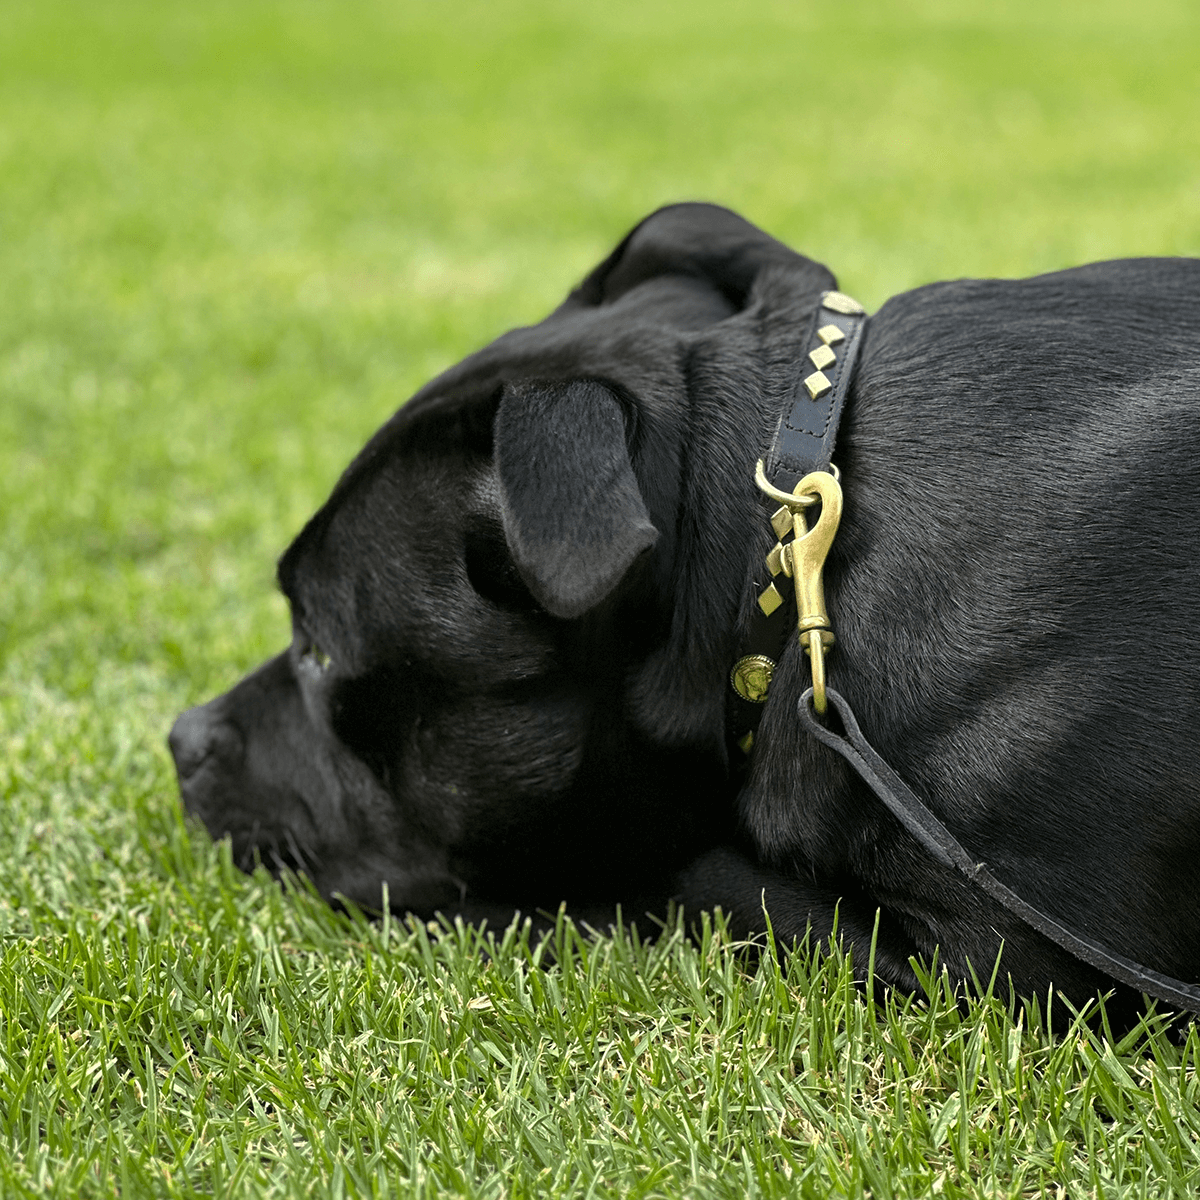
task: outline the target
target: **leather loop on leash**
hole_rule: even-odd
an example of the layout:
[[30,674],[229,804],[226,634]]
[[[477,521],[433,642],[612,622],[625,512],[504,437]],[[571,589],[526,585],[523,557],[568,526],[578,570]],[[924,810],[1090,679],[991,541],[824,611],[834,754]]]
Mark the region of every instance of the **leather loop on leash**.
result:
[[866,740],[848,703],[834,688],[826,691],[841,720],[845,733],[843,737],[820,723],[810,704],[814,692],[809,688],[798,701],[799,717],[807,732],[844,757],[901,824],[942,865],[951,866],[1030,927],[1068,953],[1114,979],[1163,1002],[1195,1014],[1200,1014],[1200,987],[1164,975],[1079,937],[1027,902],[1000,881],[981,862],[977,862]]

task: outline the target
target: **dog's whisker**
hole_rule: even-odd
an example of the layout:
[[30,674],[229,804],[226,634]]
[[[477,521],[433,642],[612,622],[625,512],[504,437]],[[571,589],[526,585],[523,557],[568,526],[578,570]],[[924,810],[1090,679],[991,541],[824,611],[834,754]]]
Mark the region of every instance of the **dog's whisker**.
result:
[[285,839],[295,864],[300,870],[307,874],[312,875],[306,858],[297,841],[292,831],[289,829],[285,831]]

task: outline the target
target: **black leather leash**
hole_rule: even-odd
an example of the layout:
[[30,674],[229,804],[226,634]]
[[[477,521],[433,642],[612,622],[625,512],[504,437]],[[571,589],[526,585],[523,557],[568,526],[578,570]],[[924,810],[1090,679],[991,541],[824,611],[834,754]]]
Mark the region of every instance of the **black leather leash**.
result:
[[845,758],[902,825],[939,863],[956,868],[965,877],[1029,926],[1070,954],[1108,976],[1139,991],[1194,1014],[1200,1014],[1200,987],[1166,976],[1082,938],[1030,904],[997,879],[983,862],[976,861],[864,738],[848,702],[831,687],[826,691],[842,722],[845,737],[834,732],[819,721],[810,704],[813,689],[808,689],[797,704],[801,722],[810,734]]
[[[770,519],[779,540],[767,556],[754,588],[757,599],[743,652],[731,671],[727,721],[732,761],[749,756],[775,668],[793,625],[791,600],[811,604],[811,587],[797,589],[795,568],[803,520],[793,520],[797,502],[787,496],[807,474],[832,471],[832,454],[842,410],[854,373],[866,318],[861,305],[838,291],[823,293],[806,336],[804,364],[769,450],[760,466],[759,485],[766,495],[776,494]],[[1193,1014],[1200,1014],[1200,987],[1166,976],[1076,935],[1001,883],[982,862],[976,861],[866,740],[847,701],[835,690],[822,685],[822,701],[831,701],[841,720],[845,736],[824,725],[814,709],[814,688],[809,688],[799,700],[799,718],[808,732],[845,759],[905,828],[942,865],[952,867],[1039,934],[1102,973],[1141,992]],[[824,646],[832,646],[832,633],[811,622],[806,635],[801,611],[801,640],[821,638]]]

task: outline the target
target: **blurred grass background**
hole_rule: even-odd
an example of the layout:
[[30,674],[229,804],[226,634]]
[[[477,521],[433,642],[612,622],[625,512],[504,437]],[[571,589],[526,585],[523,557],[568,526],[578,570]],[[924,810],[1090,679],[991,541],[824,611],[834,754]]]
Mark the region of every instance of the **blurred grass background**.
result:
[[[72,1071],[36,1062],[57,1019],[38,996],[83,994],[82,961],[110,962],[102,941],[60,959],[79,928],[147,929],[153,960],[185,959],[197,935],[242,946],[240,928],[278,945],[280,913],[270,885],[230,874],[204,838],[181,824],[163,738],[175,712],[226,687],[287,639],[286,611],[272,587],[273,561],[368,434],[429,375],[509,326],[538,319],[642,215],[665,202],[696,198],[724,202],[834,270],[844,287],[873,307],[894,292],[938,277],[1029,274],[1108,256],[1200,253],[1200,9],[1184,0],[1067,0],[767,2],[372,0],[6,0],[0,11],[0,798],[0,924],[8,949],[0,982],[7,1041],[6,1191],[108,1194],[120,1162],[127,1194],[204,1190],[204,1134],[187,1154],[110,1117],[138,1113],[137,1053],[119,1054],[110,1108],[79,1109],[81,1126],[46,1124]],[[1194,1176],[1152,1158],[1137,1127],[1135,1164],[1104,1177],[1079,1125],[1030,1177],[1091,1190],[1150,1178],[1162,1196]],[[288,934],[308,954],[320,943],[353,977],[359,941],[301,895],[306,933]],[[719,1156],[668,1171],[645,1195],[717,1188]],[[253,1167],[238,1186],[334,1188],[333,1157],[304,1176]],[[494,1186],[465,1168],[441,1186],[507,1195],[539,1190],[535,1162]],[[86,1081],[115,1035],[100,1011],[71,1050]],[[71,1176],[88,1136],[109,1147],[98,1174]],[[949,1158],[941,1189],[975,1195],[970,1165]],[[167,1059],[149,1031],[140,1045],[148,1081]],[[923,1161],[911,1187],[932,1187],[939,1170],[933,1141]],[[1010,1170],[987,1195],[1033,1187]],[[600,1169],[600,1194],[623,1189]],[[197,994],[223,985],[199,972]],[[1186,1068],[1162,1068],[1184,1089]]]

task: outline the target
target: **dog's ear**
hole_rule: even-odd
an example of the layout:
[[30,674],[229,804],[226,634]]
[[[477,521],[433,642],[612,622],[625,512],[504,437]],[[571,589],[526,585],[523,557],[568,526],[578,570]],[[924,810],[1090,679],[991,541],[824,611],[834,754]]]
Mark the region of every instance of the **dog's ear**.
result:
[[788,293],[813,299],[821,291],[836,287],[834,277],[824,266],[796,252],[730,210],[708,203],[682,203],[659,209],[639,223],[572,293],[567,307],[596,306],[609,303],[646,280],[665,275],[683,275],[701,279],[717,289],[736,310],[746,307],[755,281],[770,267],[776,284]]
[[623,408],[611,389],[592,381],[508,383],[504,386],[493,429],[502,524],[517,570],[539,604],[554,616],[573,619],[592,609],[620,583],[635,560],[655,543],[657,536],[631,467]]

